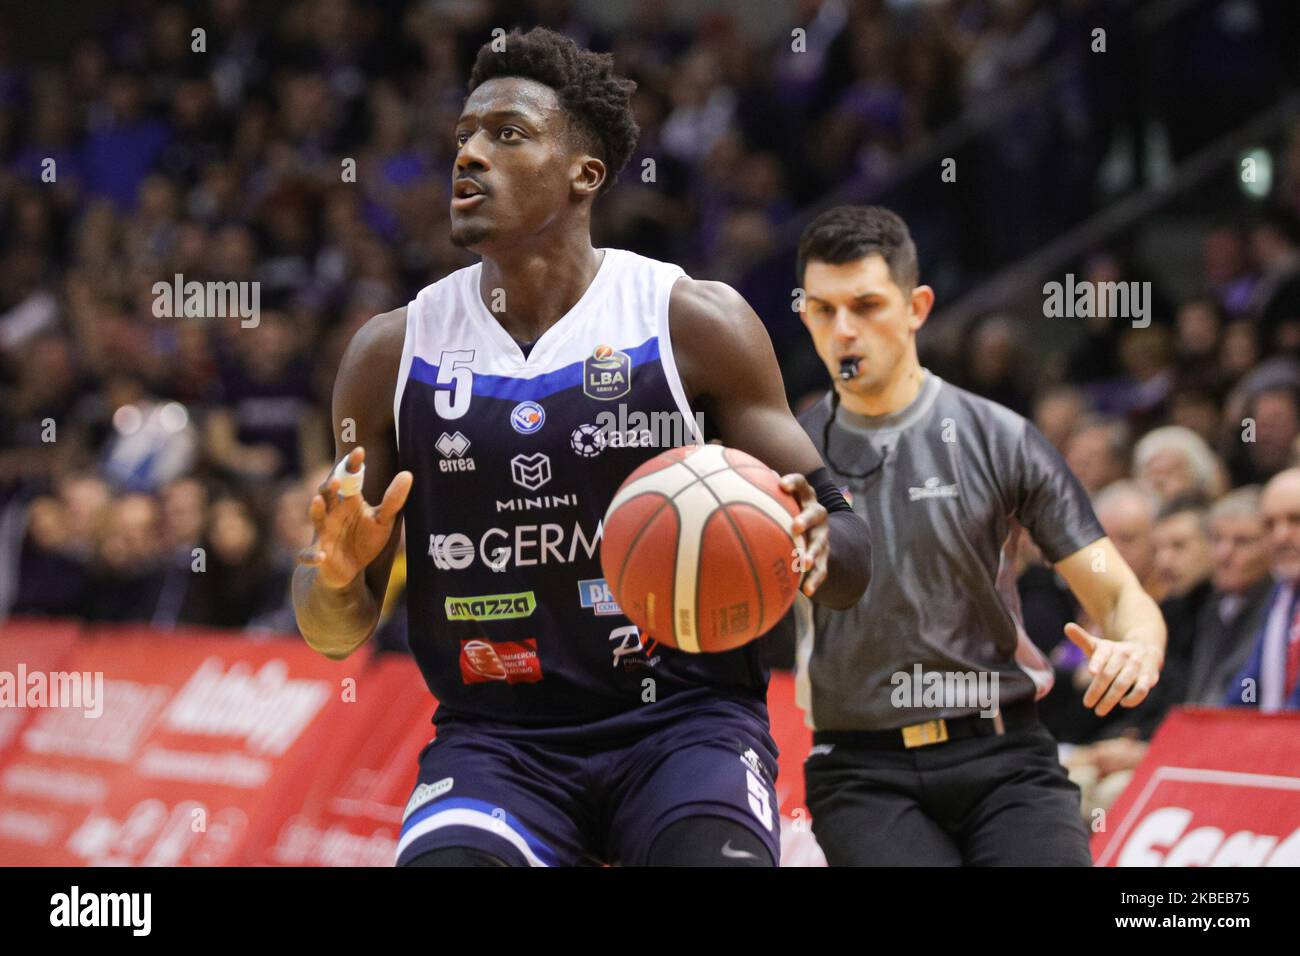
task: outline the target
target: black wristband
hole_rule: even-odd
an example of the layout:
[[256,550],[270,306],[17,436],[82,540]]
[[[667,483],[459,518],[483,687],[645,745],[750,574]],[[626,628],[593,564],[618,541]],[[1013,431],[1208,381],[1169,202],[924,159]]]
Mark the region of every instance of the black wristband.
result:
[[852,511],[851,506],[844,497],[827,467],[822,466],[805,476],[811,486],[816,493],[818,501],[829,513],[839,511]]
[[826,523],[829,543],[828,562],[828,575],[813,599],[829,607],[842,610],[852,606],[859,600],[869,584],[872,570],[872,560],[869,529],[864,518],[855,513],[839,489],[828,468],[824,466],[804,476],[816,492],[818,500],[827,511]]

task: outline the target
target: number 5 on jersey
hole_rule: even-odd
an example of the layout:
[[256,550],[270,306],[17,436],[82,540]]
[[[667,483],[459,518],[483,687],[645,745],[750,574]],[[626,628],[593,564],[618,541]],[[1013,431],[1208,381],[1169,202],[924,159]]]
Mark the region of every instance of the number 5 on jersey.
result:
[[474,359],[475,351],[470,350],[446,350],[441,353],[435,384],[439,391],[435,392],[434,403],[436,412],[442,419],[457,419],[465,414],[470,404],[472,387],[472,370],[467,367]]

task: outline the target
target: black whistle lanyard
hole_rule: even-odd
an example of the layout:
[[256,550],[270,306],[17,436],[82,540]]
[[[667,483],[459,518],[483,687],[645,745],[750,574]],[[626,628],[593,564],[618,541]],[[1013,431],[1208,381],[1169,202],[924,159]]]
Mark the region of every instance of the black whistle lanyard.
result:
[[840,402],[840,396],[837,388],[832,387],[831,404],[831,410],[823,428],[823,453],[826,463],[836,472],[851,480],[863,480],[869,477],[882,468],[885,463],[886,455],[880,453],[878,462],[866,471],[858,473],[844,468],[832,459],[830,451],[830,435],[831,427],[835,420]]

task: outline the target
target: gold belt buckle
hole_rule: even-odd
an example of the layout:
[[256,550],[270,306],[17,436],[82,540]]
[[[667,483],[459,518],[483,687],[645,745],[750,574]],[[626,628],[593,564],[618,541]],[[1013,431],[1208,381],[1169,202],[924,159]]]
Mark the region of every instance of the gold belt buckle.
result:
[[945,719],[939,718],[901,728],[905,748],[909,749],[944,742],[949,739]]

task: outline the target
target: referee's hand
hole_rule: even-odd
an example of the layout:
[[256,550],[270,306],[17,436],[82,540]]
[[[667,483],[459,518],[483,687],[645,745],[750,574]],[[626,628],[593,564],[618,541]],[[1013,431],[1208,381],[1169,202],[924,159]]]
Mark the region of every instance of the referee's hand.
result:
[[1088,672],[1093,677],[1083,696],[1083,706],[1093,709],[1098,716],[1106,716],[1117,703],[1126,708],[1133,708],[1142,702],[1159,679],[1159,654],[1152,646],[1136,641],[1112,641],[1091,634],[1076,623],[1065,624],[1064,632],[1067,638],[1089,656]]

